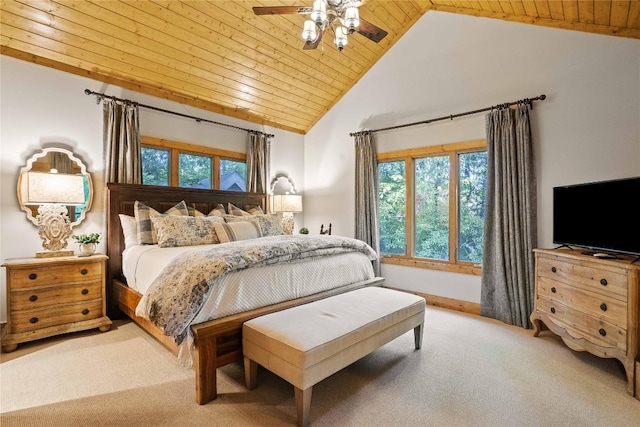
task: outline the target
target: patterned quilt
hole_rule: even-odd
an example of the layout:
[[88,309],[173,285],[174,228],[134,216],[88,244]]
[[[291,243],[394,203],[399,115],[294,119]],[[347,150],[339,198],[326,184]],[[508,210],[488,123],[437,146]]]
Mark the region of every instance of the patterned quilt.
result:
[[288,262],[356,251],[364,253],[371,260],[377,259],[377,255],[373,249],[363,241],[346,237],[317,235],[282,235],[225,243],[204,251],[185,253],[172,260],[155,280],[136,308],[136,314],[149,320],[163,331],[165,335],[171,336],[176,344],[180,344],[186,337],[189,326],[201,309],[217,279],[227,273],[247,268]]

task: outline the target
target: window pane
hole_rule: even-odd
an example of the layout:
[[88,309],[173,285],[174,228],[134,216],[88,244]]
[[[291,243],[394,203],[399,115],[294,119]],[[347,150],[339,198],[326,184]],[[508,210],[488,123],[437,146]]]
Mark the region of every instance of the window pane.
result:
[[152,185],[169,186],[169,150],[142,147],[141,151],[142,159],[142,180],[144,185]]
[[415,160],[415,252],[417,257],[441,260],[449,260],[449,177],[450,173],[449,156],[434,156]]
[[220,190],[237,191],[246,191],[246,177],[247,173],[246,168],[246,162],[226,159],[220,159]]
[[406,238],[405,234],[406,226],[406,217],[405,213],[406,193],[405,161],[395,161],[379,163],[378,167],[379,183],[379,201],[380,247],[382,254],[389,254],[404,255],[406,251]]
[[483,240],[485,209],[486,182],[487,178],[487,151],[459,154],[459,204],[458,208],[459,216],[458,231],[458,259],[465,262],[482,263]]
[[207,156],[195,155],[193,154],[179,153],[179,167],[178,171],[179,179],[179,187],[210,189],[212,188],[211,177],[212,179],[212,159]]

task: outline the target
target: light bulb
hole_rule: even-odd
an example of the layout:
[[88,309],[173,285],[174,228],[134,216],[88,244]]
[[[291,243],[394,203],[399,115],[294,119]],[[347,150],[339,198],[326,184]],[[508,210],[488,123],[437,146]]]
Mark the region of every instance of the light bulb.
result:
[[317,36],[316,29],[316,25],[314,21],[310,20],[306,20],[304,24],[303,32],[302,33],[302,37],[305,41],[310,42],[312,42],[316,40]]
[[346,46],[348,42],[346,29],[342,26],[337,26],[335,30],[335,38],[334,43],[337,49],[341,52],[345,45]]

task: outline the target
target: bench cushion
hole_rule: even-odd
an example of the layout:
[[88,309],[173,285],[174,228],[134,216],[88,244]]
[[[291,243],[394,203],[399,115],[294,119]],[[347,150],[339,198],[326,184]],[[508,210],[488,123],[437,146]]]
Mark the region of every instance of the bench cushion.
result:
[[305,389],[350,364],[379,347],[422,323],[424,318],[425,299],[408,293],[377,287],[367,287],[260,317],[246,322],[243,327],[243,347],[245,355],[300,388]]

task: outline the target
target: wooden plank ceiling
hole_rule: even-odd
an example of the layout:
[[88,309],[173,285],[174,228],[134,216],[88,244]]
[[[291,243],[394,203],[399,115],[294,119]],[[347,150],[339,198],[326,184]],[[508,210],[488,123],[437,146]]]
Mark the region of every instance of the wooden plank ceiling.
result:
[[360,7],[361,17],[387,31],[388,35],[378,44],[357,33],[349,36],[349,42],[342,52],[336,51],[330,37],[325,37],[316,50],[302,50],[303,42],[300,35],[305,16],[296,14],[256,16],[251,7],[283,5],[310,6],[313,0],[171,1],[1,0],[0,5],[0,53],[137,91],[249,121],[304,134],[337,102],[424,13],[435,10],[608,35],[640,39],[640,2],[595,0],[471,1],[424,0],[402,1],[369,0]]

